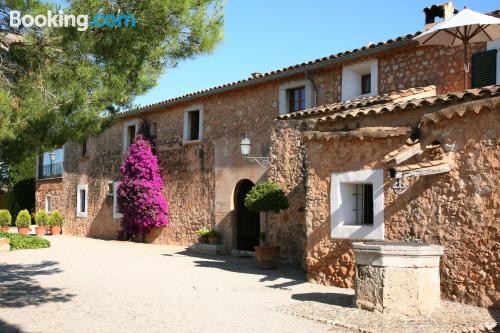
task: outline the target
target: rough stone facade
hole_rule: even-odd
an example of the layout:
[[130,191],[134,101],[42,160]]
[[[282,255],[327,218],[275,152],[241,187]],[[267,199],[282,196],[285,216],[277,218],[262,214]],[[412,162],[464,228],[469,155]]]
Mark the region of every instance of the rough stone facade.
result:
[[[117,123],[98,136],[89,139],[87,157],[81,159],[80,146],[74,143],[65,144],[64,171],[58,204],[66,219],[65,232],[73,235],[114,239],[121,228],[119,219],[113,219],[113,197],[108,194],[109,183],[120,179],[119,168],[124,158],[123,147],[123,129],[126,121],[135,119],[156,123],[158,157],[165,184],[164,193],[170,205],[170,225],[147,235],[147,241],[155,243],[188,245],[196,240],[195,230],[203,226],[214,226],[223,232],[223,241],[227,251],[237,248],[237,224],[235,194],[243,179],[256,183],[269,177],[279,182],[290,196],[291,207],[285,212],[271,216],[270,239],[281,246],[281,255],[284,261],[301,264],[307,267],[310,278],[321,283],[352,287],[355,269],[349,240],[333,241],[329,238],[328,205],[329,175],[333,169],[348,170],[378,166],[381,154],[402,144],[406,138],[396,137],[368,145],[363,142],[312,143],[302,139],[302,127],[276,125],[275,118],[279,115],[280,85],[299,80],[309,80],[313,88],[312,106],[341,101],[342,85],[342,66],[358,62],[378,58],[378,94],[386,94],[395,90],[433,84],[440,93],[463,89],[463,62],[459,60],[462,55],[461,48],[422,47],[402,43],[400,47],[381,48],[364,54],[358,51],[355,58],[347,53],[336,62],[324,66],[308,68],[306,64],[296,66],[285,71],[258,77],[264,79],[221,87],[211,91],[193,94],[124,114]],[[201,107],[203,115],[203,139],[198,142],[183,143],[184,111],[195,106]],[[274,147],[271,156],[273,164],[268,171],[242,158],[239,143],[246,134],[252,139],[252,156],[269,156],[271,143]],[[87,218],[76,218],[76,189],[79,184],[89,185]],[[37,185],[37,207],[42,209],[45,192],[54,190],[50,182],[41,179]],[[401,238],[387,226],[388,238]],[[483,44],[476,44],[473,52],[484,49]]]
[[66,214],[66,203],[64,190],[63,185],[63,178],[53,178],[51,179],[46,179],[37,181],[35,189],[36,191],[35,196],[36,206],[36,210],[45,209],[45,197],[49,194],[52,198],[52,210],[59,210],[62,214]]
[[[374,139],[363,139],[352,137],[325,139],[307,139],[303,134],[313,126],[309,122],[289,121],[279,123],[273,134],[273,146],[271,150],[273,166],[270,170],[270,177],[284,186],[296,182],[305,187],[305,192],[294,193],[288,189],[291,203],[290,211],[297,211],[301,206],[306,208],[302,219],[298,218],[295,224],[304,226],[306,239],[303,261],[311,281],[343,287],[352,287],[355,274],[354,259],[350,240],[331,240],[330,201],[330,181],[332,172],[351,171],[384,168],[384,202],[385,240],[406,240],[417,238],[431,244],[444,245],[445,251],[441,266],[441,289],[444,296],[452,300],[485,306],[499,306],[499,274],[500,226],[498,222],[499,195],[493,190],[499,187],[500,151],[498,144],[500,100],[497,96],[488,100],[465,103],[451,107],[463,110],[469,106],[478,111],[420,126],[421,144],[424,148],[439,141],[442,146],[441,150],[419,156],[419,160],[429,160],[436,154],[444,154],[452,163],[452,172],[415,178],[410,181],[408,189],[399,196],[391,190],[394,180],[387,177],[388,167],[382,162],[385,155],[406,143],[408,135]],[[426,107],[416,110],[383,114],[375,116],[347,120],[331,126],[324,125],[323,131],[346,128],[359,128],[377,126],[417,126],[422,114],[438,111],[437,107]],[[290,223],[278,216],[273,224]],[[307,166],[304,172],[297,172],[298,168],[289,165],[295,166],[302,165]]]

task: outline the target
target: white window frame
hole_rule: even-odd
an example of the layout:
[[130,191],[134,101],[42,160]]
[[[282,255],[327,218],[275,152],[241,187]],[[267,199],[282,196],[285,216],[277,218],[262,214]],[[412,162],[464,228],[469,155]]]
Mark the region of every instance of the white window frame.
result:
[[[190,107],[185,109],[184,113],[183,132],[183,144],[201,142],[203,139],[203,122],[204,114],[203,105],[194,105]],[[189,113],[194,111],[199,111],[199,138],[196,140],[190,140],[190,130],[189,117]]]
[[127,121],[124,123],[123,134],[123,152],[125,153],[127,152],[129,147],[128,138],[128,128],[131,126],[135,125],[135,135],[137,136],[139,130],[139,126],[140,124],[139,119],[135,119]]
[[120,186],[121,182],[114,182],[113,185],[113,219],[121,219],[123,216],[123,214],[118,211],[118,199],[117,195],[118,187]]
[[303,79],[305,80],[299,80],[293,81],[283,84],[279,85],[279,114],[282,115],[288,114],[290,109],[290,100],[288,97],[288,90],[304,86],[305,88],[305,109],[310,109],[308,108],[314,107],[313,98],[313,92],[312,94],[313,89],[312,82],[309,80]]
[[[88,216],[88,185],[86,184],[84,185],[77,185],[77,195],[76,206],[77,204],[76,211],[76,217],[79,218],[87,218]],[[80,211],[80,207],[81,201],[80,193],[81,189],[85,191],[85,211],[83,212]]]
[[46,194],[45,199],[45,212],[50,213],[53,211],[51,210],[53,209],[49,209],[49,200],[47,199],[50,199],[50,208],[52,208],[53,204],[52,199],[52,195],[50,194]]
[[[383,169],[375,169],[373,170],[367,170],[348,172],[336,173],[332,173],[331,176],[330,202],[331,236],[334,239],[377,240],[384,240],[384,174]],[[347,212],[349,205],[342,205],[341,193],[342,189],[342,184],[365,184],[369,183],[373,185],[373,225],[350,225],[344,224],[343,217]]]
[[[378,95],[378,59],[374,59],[351,65],[343,66],[342,71],[342,101],[359,98]],[[366,94],[361,94],[361,77],[367,74],[371,74],[371,92]]]
[[496,39],[487,43],[487,49],[488,51],[492,50],[497,49],[496,60],[496,84],[500,84],[500,38]]

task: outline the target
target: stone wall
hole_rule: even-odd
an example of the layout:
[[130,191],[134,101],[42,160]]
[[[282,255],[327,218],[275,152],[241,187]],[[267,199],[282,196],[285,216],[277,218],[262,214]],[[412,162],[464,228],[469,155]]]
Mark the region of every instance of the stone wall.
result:
[[[65,145],[65,169],[61,201],[64,206],[67,223],[66,230],[75,235],[114,239],[120,227],[120,220],[112,218],[113,198],[108,195],[108,182],[120,180],[119,167],[124,157],[122,150],[124,121],[136,118],[155,122],[157,126],[157,150],[165,186],[164,192],[170,205],[171,225],[148,235],[148,241],[156,243],[189,244],[195,240],[195,230],[203,226],[216,226],[223,232],[226,249],[236,248],[235,235],[234,194],[237,184],[245,178],[255,183],[267,178],[265,170],[241,157],[239,143],[246,134],[252,139],[252,156],[269,156],[272,129],[279,112],[279,86],[291,81],[308,79],[312,81],[315,90],[313,104],[326,104],[340,101],[343,62],[331,66],[284,78],[183,101],[155,108],[151,111],[122,118],[113,126],[98,136],[90,138],[88,145],[89,155],[82,159],[79,144],[69,143]],[[379,93],[388,93],[397,88],[408,88],[420,85],[436,84],[439,91],[461,89],[460,72],[462,67],[458,60],[461,54],[459,49],[448,49],[443,53],[437,48],[418,48],[412,46],[386,50],[376,55],[379,60]],[[306,228],[305,216],[312,213],[307,210],[304,199],[292,203],[294,210],[289,210],[280,217],[287,222],[273,225],[272,236],[282,245],[282,257],[289,262],[304,262],[305,235],[311,236],[311,227]],[[184,109],[197,105],[203,106],[204,121],[203,141],[190,144],[182,144]],[[89,207],[88,218],[76,218],[76,189],[78,184],[89,184]],[[288,175],[278,170],[270,170],[274,177],[280,178],[289,193],[295,193],[294,198],[306,193],[307,177],[302,177],[289,182],[285,181]],[[273,159],[297,153],[290,162],[290,170],[294,167],[305,168],[300,159],[305,148],[278,144],[283,153],[276,153]],[[38,181],[37,206],[43,206],[44,181]],[[336,270],[346,270],[347,256],[332,264],[337,266]],[[448,65],[436,74],[437,59],[438,55],[440,63]],[[349,245],[346,241],[335,246],[348,250]],[[350,281],[345,279],[342,285],[348,286]],[[324,271],[325,276],[331,276],[331,271]]]
[[[429,243],[444,245],[445,251],[441,266],[441,282],[442,295],[449,299],[484,306],[497,306],[499,284],[498,273],[500,242],[500,226],[495,218],[499,208],[500,198],[494,190],[499,187],[500,151],[498,147],[499,117],[500,104],[498,98],[487,101],[470,103],[484,103],[484,110],[478,114],[470,113],[435,124],[422,126],[422,146],[427,146],[437,139],[448,151],[440,151],[453,161],[453,170],[446,174],[420,177],[411,181],[405,193],[397,195],[390,189],[394,181],[387,177],[387,166],[381,162],[385,155],[405,143],[407,136],[368,140],[349,138],[325,140],[304,140],[299,131],[308,127],[296,122],[279,123],[274,133],[272,154],[275,164],[271,171],[271,178],[287,188],[292,204],[289,210],[282,215],[295,214],[297,207],[305,205],[305,216],[297,218],[297,224],[304,225],[306,234],[304,260],[309,280],[324,284],[352,288],[355,268],[350,240],[332,240],[330,222],[330,173],[368,169],[384,168],[385,236],[386,240],[405,240],[415,237]],[[423,110],[384,115],[357,120],[358,125],[378,123],[382,126],[392,125],[396,122],[409,123],[419,119],[423,113],[436,110]],[[293,192],[288,189],[289,183],[305,184],[305,191]],[[424,161],[434,156],[424,154],[418,157],[418,161]],[[290,222],[283,218],[274,224],[282,223],[286,226]],[[307,165],[306,171],[299,172],[301,165]]]
[[35,210],[45,210],[45,199],[47,195],[51,195],[52,205],[52,210],[58,210],[64,215],[66,212],[66,206],[67,204],[63,188],[63,178],[56,178],[52,179],[46,179],[37,181],[35,189],[35,204],[36,202]]

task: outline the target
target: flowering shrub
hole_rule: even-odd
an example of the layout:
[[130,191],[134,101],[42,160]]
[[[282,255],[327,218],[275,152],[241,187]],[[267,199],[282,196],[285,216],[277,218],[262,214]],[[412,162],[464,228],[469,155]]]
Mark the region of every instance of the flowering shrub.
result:
[[144,236],[145,232],[151,228],[164,226],[168,224],[168,205],[162,193],[163,183],[159,170],[157,157],[153,154],[151,144],[140,135],[138,135],[135,141],[129,148],[127,157],[120,169],[123,176],[122,181],[118,189],[119,207],[123,215],[122,222],[125,234],[129,236],[140,233]]

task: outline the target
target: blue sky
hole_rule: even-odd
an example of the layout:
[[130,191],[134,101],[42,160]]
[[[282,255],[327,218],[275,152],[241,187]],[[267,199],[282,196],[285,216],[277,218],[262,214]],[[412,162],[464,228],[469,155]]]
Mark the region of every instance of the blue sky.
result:
[[[365,1],[311,0],[227,0],[225,8],[225,38],[213,53],[184,61],[175,68],[168,68],[162,76],[157,86],[144,95],[137,98],[135,102],[139,105],[145,105],[199,90],[245,78],[254,72],[265,72],[363,46],[371,42],[376,42],[418,31],[422,29],[424,22],[423,8],[436,3],[441,3],[446,0],[387,0]],[[461,9],[465,6],[475,11],[484,12],[500,8],[495,0],[457,0],[453,2],[456,8]]]

